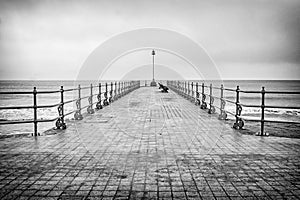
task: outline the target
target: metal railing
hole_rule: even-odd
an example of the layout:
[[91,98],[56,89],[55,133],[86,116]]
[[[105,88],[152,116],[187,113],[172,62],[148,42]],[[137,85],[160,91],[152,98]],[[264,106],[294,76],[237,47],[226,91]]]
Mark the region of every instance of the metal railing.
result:
[[[69,115],[74,114],[74,119],[79,120],[83,119],[82,113],[81,111],[86,108],[88,114],[93,114],[95,111],[93,107],[96,103],[95,109],[101,109],[116,100],[134,90],[140,87],[140,81],[131,81],[127,82],[114,82],[102,84],[94,85],[90,84],[90,86],[81,87],[79,84],[77,88],[65,89],[62,85],[59,90],[43,91],[38,91],[36,87],[33,88],[33,91],[27,92],[0,92],[0,95],[7,94],[15,95],[17,94],[24,95],[29,94],[33,95],[33,105],[27,106],[12,106],[0,107],[0,110],[21,109],[33,109],[33,118],[29,120],[16,120],[0,121],[0,125],[15,124],[33,123],[34,127],[34,131],[33,135],[38,137],[38,123],[45,122],[51,122],[56,121],[55,125],[57,129],[66,129],[65,117]],[[37,95],[42,94],[50,94],[52,93],[60,93],[60,102],[55,104],[43,105],[38,105],[37,100]],[[38,109],[45,108],[52,108],[57,106],[58,112],[58,116],[54,118],[48,119],[38,119]],[[78,90],[78,98],[73,99],[65,101],[64,98],[64,94],[67,92],[74,92]],[[76,109],[66,113],[64,107],[67,104],[74,103],[74,101],[76,105]],[[82,90],[90,90],[89,95],[82,97]],[[88,99],[88,105],[82,107],[81,105],[83,99]],[[93,89],[98,87],[98,93],[93,95]],[[93,98],[97,95],[97,101],[93,102]]]
[[[266,95],[271,94],[294,95],[299,95],[300,91],[295,92],[281,91],[266,91],[264,86],[261,91],[241,90],[237,85],[236,89],[226,88],[222,85],[219,87],[214,87],[211,83],[209,86],[202,83],[201,86],[198,82],[176,81],[167,81],[167,84],[172,90],[196,103],[196,105],[200,105],[200,109],[208,109],[208,113],[212,114],[216,112],[217,107],[220,111],[218,118],[221,120],[227,119],[227,113],[235,117],[235,121],[232,128],[238,129],[242,129],[244,125],[244,121],[249,121],[260,122],[260,133],[257,135],[265,135],[265,122],[274,123],[300,124],[300,122],[296,121],[290,121],[276,120],[266,119],[265,114],[265,108],[288,109],[300,109],[300,106],[284,106],[266,105],[265,101]],[[253,104],[240,103],[241,98],[240,97],[241,93],[248,94],[261,94],[261,105]],[[252,118],[247,117],[242,115],[243,106],[244,107],[260,108],[260,117]],[[235,93],[235,100],[226,99],[224,95],[224,91]],[[235,104],[235,113],[229,111],[225,109],[226,103]],[[220,96],[213,96],[213,90],[219,90]],[[214,105],[214,100],[219,98],[220,102],[220,106]],[[205,94],[205,89],[209,89],[209,94]],[[209,102],[206,102],[206,97],[209,97]]]

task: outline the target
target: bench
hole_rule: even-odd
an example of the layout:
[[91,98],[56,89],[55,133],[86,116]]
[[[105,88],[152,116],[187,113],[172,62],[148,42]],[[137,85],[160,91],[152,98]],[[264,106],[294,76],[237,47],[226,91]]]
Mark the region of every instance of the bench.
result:
[[162,89],[161,92],[166,93],[168,93],[169,88],[168,87],[163,85],[164,84],[158,83],[159,85],[159,89]]

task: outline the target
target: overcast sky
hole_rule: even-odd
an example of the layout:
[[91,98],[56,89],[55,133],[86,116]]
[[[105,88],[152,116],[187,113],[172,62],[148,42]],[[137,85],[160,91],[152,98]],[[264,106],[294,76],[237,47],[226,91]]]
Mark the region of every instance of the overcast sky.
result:
[[[26,0],[0,0],[0,79],[76,79],[81,67],[91,52],[105,41],[114,36],[124,32],[142,28],[152,27],[172,30],[187,36],[204,47],[216,64],[223,79],[300,79],[300,0],[229,0],[225,1],[217,0],[204,1],[162,0],[155,1],[133,0],[84,1]],[[143,60],[138,51],[135,56],[130,54],[132,60],[136,59],[134,66],[144,68],[147,64],[151,67],[151,55]],[[165,62],[161,64],[163,74],[174,64]],[[140,70],[127,69],[134,73],[140,73]],[[183,66],[185,70],[190,71],[189,66]]]

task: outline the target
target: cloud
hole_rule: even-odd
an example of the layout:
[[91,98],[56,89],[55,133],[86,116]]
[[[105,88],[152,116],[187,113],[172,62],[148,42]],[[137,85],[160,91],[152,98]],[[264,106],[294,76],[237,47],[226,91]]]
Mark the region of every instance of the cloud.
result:
[[[73,79],[87,56],[99,45],[112,36],[122,32],[145,27],[159,27],[177,31],[187,35],[197,42],[203,45],[218,64],[230,71],[229,65],[237,63],[242,67],[246,67],[252,63],[257,67],[264,63],[275,68],[281,68],[285,62],[287,69],[294,70],[295,66],[299,66],[300,60],[300,2],[296,0],[283,1],[259,0],[243,1],[235,0],[221,1],[217,0],[205,1],[188,1],[172,0],[156,1],[134,0],[125,2],[120,0],[106,1],[44,0],[40,1],[30,0],[1,0],[0,5],[0,59],[1,79],[8,78],[28,78],[30,73],[45,78],[57,77],[57,73],[63,68],[68,72],[73,72],[63,75],[67,79]],[[263,75],[267,78],[271,77],[273,70]],[[286,78],[292,77],[287,73]],[[19,68],[22,62],[22,70]]]

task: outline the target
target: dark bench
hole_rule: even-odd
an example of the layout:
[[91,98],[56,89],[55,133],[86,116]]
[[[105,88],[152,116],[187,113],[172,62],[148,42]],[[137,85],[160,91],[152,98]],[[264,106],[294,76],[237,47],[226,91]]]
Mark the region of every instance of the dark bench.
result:
[[166,93],[168,93],[169,88],[168,87],[163,85],[164,84],[158,83],[159,85],[159,89],[162,89],[161,92]]

